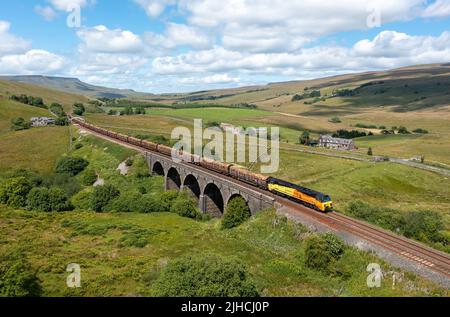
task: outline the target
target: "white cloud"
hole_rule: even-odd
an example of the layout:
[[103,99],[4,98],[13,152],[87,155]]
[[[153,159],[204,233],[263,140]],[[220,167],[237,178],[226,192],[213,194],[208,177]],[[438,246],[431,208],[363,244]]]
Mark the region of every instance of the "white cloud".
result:
[[431,4],[424,10],[423,15],[425,17],[445,17],[450,16],[450,0],[436,0],[435,2]]
[[50,21],[54,20],[57,15],[57,14],[53,9],[52,7],[48,6],[42,7],[44,6],[36,5],[34,9],[37,14],[43,17],[46,21]]
[[153,18],[160,16],[168,5],[176,4],[176,0],[134,0],[134,2],[141,6],[146,12],[148,16],[149,16]]
[[450,61],[450,32],[443,32],[439,37],[425,36],[413,36],[393,31],[383,31],[372,40],[362,40],[350,48],[335,46],[319,46],[301,50],[295,53],[249,53],[232,51],[219,47],[209,50],[185,53],[176,56],[158,57],[153,62],[153,72],[163,75],[233,72],[239,72],[249,75],[271,75],[276,74],[284,76],[299,76],[302,72],[307,72],[313,77],[322,77],[325,71],[332,71],[338,73],[375,69],[384,69],[409,65]]
[[368,29],[368,18],[374,8],[381,13],[381,20],[383,24],[394,21],[405,20],[417,15],[417,11],[425,0],[381,0],[370,2],[357,0],[325,1],[304,0],[300,1],[266,0],[252,0],[248,1],[238,0],[233,0],[225,2],[221,0],[181,0],[179,5],[181,9],[189,13],[188,22],[192,25],[205,28],[212,28],[221,33],[223,46],[228,49],[252,52],[281,52],[298,50],[305,43],[330,34],[347,31]]
[[150,33],[150,32],[145,35],[147,44],[153,47],[158,47],[166,49],[173,49],[180,46],[188,46],[197,49],[204,49],[210,47],[211,41],[208,36],[197,28],[191,27],[183,24],[169,23],[168,24],[164,33],[165,34],[160,34]]
[[220,84],[239,83],[241,78],[237,77],[230,77],[229,74],[215,74],[210,76],[202,77],[190,77],[182,78],[179,82],[183,84],[188,84],[192,85],[201,84],[211,85],[216,84]]
[[87,0],[48,0],[54,7],[55,9],[63,11],[70,11],[77,7],[81,8],[86,6],[91,2]]
[[0,56],[4,54],[18,53],[26,51],[30,48],[30,42],[9,33],[10,29],[10,23],[6,21],[0,21]]
[[9,75],[22,74],[30,75],[35,74],[52,74],[61,72],[67,64],[67,62],[65,58],[44,50],[31,50],[23,54],[5,55],[7,56],[0,57],[0,73]]
[[82,28],[76,33],[83,43],[86,50],[94,52],[113,53],[134,53],[141,52],[144,48],[143,42],[139,36],[129,31],[119,29],[111,30],[104,26],[100,25],[92,28]]

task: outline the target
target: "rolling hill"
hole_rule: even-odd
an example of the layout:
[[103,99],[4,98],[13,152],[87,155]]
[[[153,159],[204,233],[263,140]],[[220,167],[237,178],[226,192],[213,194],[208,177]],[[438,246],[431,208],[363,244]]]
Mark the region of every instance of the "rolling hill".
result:
[[60,91],[98,98],[104,97],[109,98],[130,98],[145,97],[150,94],[139,93],[129,89],[126,90],[102,87],[85,83],[75,78],[54,77],[44,76],[0,76],[0,80],[4,80],[21,83],[29,84]]

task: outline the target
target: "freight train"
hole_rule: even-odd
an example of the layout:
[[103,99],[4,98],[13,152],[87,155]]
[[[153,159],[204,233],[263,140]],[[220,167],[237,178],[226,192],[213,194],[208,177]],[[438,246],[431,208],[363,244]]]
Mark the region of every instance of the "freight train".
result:
[[[306,188],[275,178],[262,175],[251,172],[240,166],[216,161],[206,158],[200,158],[192,154],[183,152],[183,158],[192,164],[198,165],[206,169],[235,179],[253,186],[270,192],[279,196],[287,198],[307,206],[321,212],[328,212],[333,210],[333,203],[331,199],[328,195]],[[126,143],[168,156],[172,156],[172,148],[167,146],[128,136],[115,132],[90,124],[79,118],[72,118],[72,122],[95,132]]]

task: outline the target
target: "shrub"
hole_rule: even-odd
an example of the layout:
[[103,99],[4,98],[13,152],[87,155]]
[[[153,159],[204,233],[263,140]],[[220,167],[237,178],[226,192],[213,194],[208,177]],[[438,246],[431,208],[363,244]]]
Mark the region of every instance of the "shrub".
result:
[[189,197],[186,193],[181,193],[174,201],[172,205],[170,210],[172,213],[176,213],[181,216],[184,217],[193,219],[197,219],[201,218],[201,216],[196,204],[194,200]]
[[367,155],[369,156],[373,156],[373,151],[371,147],[369,147]]
[[0,187],[0,203],[5,204],[13,208],[18,208],[25,207],[28,193],[30,192],[32,187],[28,180],[24,177],[19,177],[15,178],[12,178],[5,181]]
[[200,257],[188,256],[176,260],[168,264],[163,270],[161,274],[155,282],[154,287],[155,296],[168,297],[254,297],[259,296],[257,289],[250,278],[246,268],[240,261],[225,258],[213,255],[207,255]]
[[92,188],[87,189],[89,190],[85,190],[80,192],[73,196],[71,200],[71,204],[73,205],[76,210],[86,210],[84,211],[90,210],[91,204],[91,196],[93,191]]
[[399,126],[398,133],[401,134],[410,134],[410,133],[407,129],[406,127],[401,126],[400,128]]
[[62,105],[57,103],[52,103],[49,108],[49,110],[53,113],[58,117],[64,117],[66,115],[65,113]]
[[66,193],[62,189],[58,188],[47,188],[44,187],[40,188],[33,188],[29,194],[27,200],[27,206],[30,210],[46,212],[55,211],[57,212],[66,211],[73,209],[68,200]]
[[30,210],[40,211],[45,212],[49,212],[52,210],[51,205],[49,199],[49,192],[47,188],[33,188],[30,192],[27,199],[27,208]]
[[165,192],[160,195],[158,203],[159,203],[158,210],[160,212],[170,212],[172,206],[174,202],[177,198],[179,194],[178,192],[174,190],[170,190]]
[[86,110],[83,104],[79,103],[77,103],[73,105],[73,113],[78,116],[82,116],[85,112]]
[[81,143],[77,143],[77,145],[76,143],[74,147],[76,151],[77,150],[78,150],[82,148],[83,146],[83,144]]
[[439,242],[444,244],[444,245],[449,243],[440,232],[440,231],[444,229],[444,225],[442,217],[439,213],[432,211],[413,211],[406,214],[405,219],[405,224],[404,233],[406,237],[413,238],[425,242]]
[[244,222],[251,217],[251,213],[249,208],[245,200],[241,197],[235,197],[229,202],[222,220],[222,228],[226,229],[230,229],[238,226]]
[[428,134],[429,132],[427,130],[420,128],[416,129],[412,132],[419,134]]
[[30,127],[30,123],[24,120],[26,119],[19,117],[11,120],[11,130],[15,131],[19,131],[29,129]]
[[72,176],[74,176],[78,174],[84,170],[89,164],[90,163],[82,158],[80,158],[79,158],[67,156],[58,160],[56,167],[56,172],[59,173],[66,173]]
[[98,177],[95,171],[96,170],[91,169],[87,169],[82,176],[82,184],[86,186],[91,186],[97,181]]
[[330,120],[331,123],[340,123],[342,122],[340,118],[338,117],[332,117]]
[[14,254],[0,255],[0,297],[33,297],[40,296],[42,292],[40,284],[35,272],[31,267],[27,260],[22,256],[24,255],[14,253]]
[[68,174],[53,174],[42,177],[42,186],[49,188],[56,187],[63,189],[68,196],[71,197],[80,191],[81,187],[76,178],[72,177]]
[[338,238],[331,234],[324,235],[314,235],[309,237],[305,242],[305,262],[306,266],[312,269],[319,270],[328,270],[330,263],[334,262],[340,258],[344,252],[344,244]]
[[114,186],[110,185],[103,185],[105,186],[101,186],[95,187],[95,188],[91,196],[91,208],[93,211],[100,212],[106,211],[105,208],[110,202],[120,195],[120,192]]
[[143,201],[143,195],[139,193],[133,192],[125,192],[120,195],[117,199],[115,199],[111,205],[111,210],[117,212],[137,212],[141,210],[141,204]]
[[49,191],[49,199],[52,211],[60,212],[63,211],[68,211],[73,209],[73,208],[68,201],[68,199],[67,195],[63,189],[57,188],[50,188]]

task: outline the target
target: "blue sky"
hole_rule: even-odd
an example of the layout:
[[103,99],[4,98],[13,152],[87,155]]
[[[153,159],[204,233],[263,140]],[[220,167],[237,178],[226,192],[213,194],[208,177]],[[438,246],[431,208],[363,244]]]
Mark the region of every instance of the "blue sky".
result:
[[[315,78],[351,72],[386,69],[418,64],[450,62],[450,0],[391,0],[363,1],[359,0],[323,1],[302,0],[294,1],[268,0],[126,0],[122,1],[100,0],[30,0],[26,1],[2,1],[0,13],[0,75],[39,74],[58,76],[77,77],[89,83],[156,93],[167,92],[179,92],[242,86],[278,81]],[[79,16],[81,23],[75,27],[68,27],[67,17]]]

